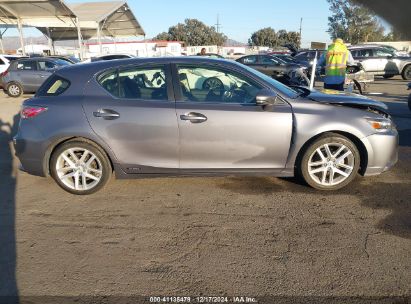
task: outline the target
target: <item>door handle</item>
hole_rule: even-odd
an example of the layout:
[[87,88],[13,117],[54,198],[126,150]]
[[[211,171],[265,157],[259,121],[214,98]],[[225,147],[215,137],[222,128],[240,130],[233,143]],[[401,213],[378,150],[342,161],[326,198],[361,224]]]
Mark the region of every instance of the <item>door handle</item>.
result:
[[189,113],[185,113],[187,114],[180,115],[180,119],[184,121],[189,121],[192,123],[201,123],[207,121],[207,117],[204,115],[200,113],[191,112]]
[[102,118],[106,120],[112,120],[116,119],[120,117],[120,114],[117,112],[112,110],[106,109],[99,109],[98,111],[94,112],[93,113],[94,116],[100,118]]

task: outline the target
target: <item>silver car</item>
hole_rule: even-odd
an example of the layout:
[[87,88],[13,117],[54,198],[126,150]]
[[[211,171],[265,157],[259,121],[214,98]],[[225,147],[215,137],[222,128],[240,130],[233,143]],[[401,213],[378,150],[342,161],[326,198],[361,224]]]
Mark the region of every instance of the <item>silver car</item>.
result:
[[398,134],[384,104],[357,95],[328,91],[321,92],[300,88],[292,89],[253,69],[232,61],[199,57],[181,57],[177,58],[133,59],[109,61],[68,67],[57,71],[47,80],[34,97],[25,101],[22,108],[19,130],[14,140],[16,152],[24,170],[31,174],[42,176],[51,175],[60,187],[73,194],[90,194],[102,188],[110,179],[113,171],[118,179],[176,175],[241,175],[300,176],[312,187],[323,190],[334,190],[347,186],[359,173],[366,176],[379,174],[391,168],[397,162]]
[[404,80],[411,80],[411,56],[399,56],[392,50],[384,46],[379,46],[372,45],[368,46],[353,46],[349,48],[355,60],[361,63],[362,67],[366,71],[385,78],[390,78],[400,74]]

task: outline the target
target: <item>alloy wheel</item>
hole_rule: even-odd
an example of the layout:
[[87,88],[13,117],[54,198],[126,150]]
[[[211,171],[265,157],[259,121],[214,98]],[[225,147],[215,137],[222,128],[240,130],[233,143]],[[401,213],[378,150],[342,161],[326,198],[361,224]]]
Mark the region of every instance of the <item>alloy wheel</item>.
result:
[[102,178],[103,173],[103,169],[101,161],[94,153],[84,148],[72,148],[65,150],[58,156],[55,169],[57,173],[57,176],[64,185],[73,190],[80,191],[84,191],[92,189],[97,186]]
[[311,155],[308,162],[308,173],[313,180],[320,185],[325,186],[335,186],[345,181],[353,172],[355,161],[354,153],[348,147],[341,143],[327,143],[317,148]]

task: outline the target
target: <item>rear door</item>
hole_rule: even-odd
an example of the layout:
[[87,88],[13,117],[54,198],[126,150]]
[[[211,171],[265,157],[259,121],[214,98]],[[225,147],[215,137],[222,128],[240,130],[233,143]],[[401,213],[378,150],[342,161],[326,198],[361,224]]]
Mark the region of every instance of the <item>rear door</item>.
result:
[[205,64],[198,65],[182,64],[174,67],[174,78],[181,80],[175,82],[176,102],[176,109],[180,134],[180,169],[184,171],[249,170],[273,170],[284,168],[290,147],[292,128],[292,117],[290,105],[285,102],[266,109],[255,104],[255,97],[263,86],[254,79],[241,72],[217,65]]
[[94,131],[108,144],[118,160],[123,171],[130,174],[137,173],[157,173],[178,170],[178,128],[175,110],[175,105],[170,73],[169,64],[145,64],[125,67],[107,72],[98,77],[98,81],[85,88],[84,108],[89,121]]

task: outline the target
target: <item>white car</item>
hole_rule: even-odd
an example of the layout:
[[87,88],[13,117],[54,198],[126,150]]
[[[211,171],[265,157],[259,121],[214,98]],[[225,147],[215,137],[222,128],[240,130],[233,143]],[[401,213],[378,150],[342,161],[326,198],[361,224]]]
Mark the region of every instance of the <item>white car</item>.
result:
[[27,57],[26,56],[16,55],[0,54],[0,74],[4,73],[9,67],[11,62],[18,59],[23,58]]

